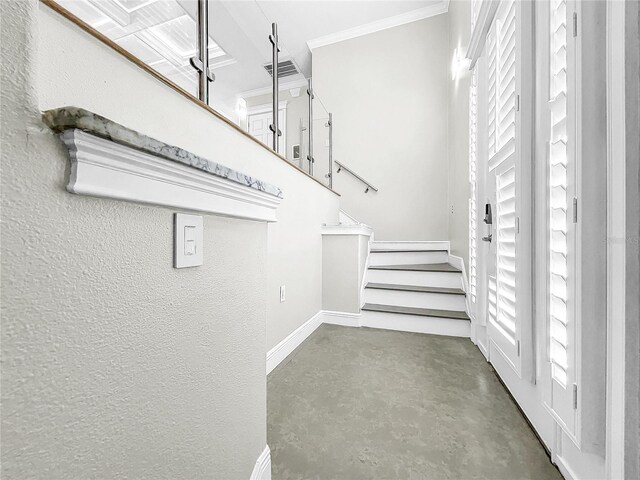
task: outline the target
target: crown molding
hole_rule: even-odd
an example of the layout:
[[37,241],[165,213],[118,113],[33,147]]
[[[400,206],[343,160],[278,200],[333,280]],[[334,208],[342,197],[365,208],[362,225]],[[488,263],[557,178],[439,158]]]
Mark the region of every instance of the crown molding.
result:
[[401,14],[376,21],[356,27],[306,41],[308,48],[312,51],[317,48],[340,42],[361,36],[417,21],[448,12],[449,4],[449,0],[442,0],[435,4]]

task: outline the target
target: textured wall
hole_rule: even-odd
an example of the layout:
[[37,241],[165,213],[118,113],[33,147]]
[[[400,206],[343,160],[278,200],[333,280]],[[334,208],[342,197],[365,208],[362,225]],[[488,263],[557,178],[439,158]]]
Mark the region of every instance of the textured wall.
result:
[[[449,235],[451,253],[464,259],[465,267],[468,273],[468,250],[469,222],[468,211],[469,189],[469,100],[470,72],[466,69],[453,81],[449,76],[448,140],[449,169],[448,173]],[[468,46],[470,34],[470,2],[455,1],[449,3],[449,53],[448,58],[452,59],[456,48],[464,56]]]
[[[278,210],[278,222],[268,225],[267,284],[267,350],[275,345],[321,309],[322,283],[322,243],[320,228],[322,223],[337,223],[339,197],[299,172],[292,165],[276,157],[254,142],[248,141],[244,136],[147,74],[115,52],[94,39],[45,6],[41,6],[38,81],[39,106],[43,110],[68,105],[83,107],[151,136],[187,149],[197,154],[262,179],[283,189],[285,197]],[[287,286],[287,302],[279,303],[279,285]],[[154,123],[149,119],[162,119]],[[243,255],[239,249],[235,255]]]
[[342,162],[378,188],[380,192],[364,194],[364,186],[347,173],[334,174],[334,187],[341,195],[341,209],[372,227],[377,240],[447,240],[448,233],[447,198],[447,104],[449,79],[448,16],[444,14],[319,48],[313,51],[313,71],[314,89],[328,110],[333,113],[334,135],[334,158]]
[[[52,23],[63,30],[70,28],[50,12],[38,13],[43,7],[34,1],[0,2],[2,10],[2,463],[3,479],[46,478],[199,478],[247,479],[266,442],[265,334],[267,267],[267,225],[206,215],[204,223],[205,250],[203,267],[181,270],[172,269],[172,210],[72,195],[63,190],[68,170],[67,154],[60,141],[40,123],[37,92],[50,88],[68,92],[79,86],[73,81],[73,69],[99,64],[100,56],[57,57],[51,60],[64,63],[57,72],[37,61],[38,34],[57,51],[70,53],[64,38],[48,36],[40,21]],[[94,82],[86,96],[111,100],[112,108],[124,114],[137,106],[133,97],[141,95],[131,66],[126,81],[132,96],[122,98],[108,90],[108,77]],[[82,49],[81,42],[75,42],[72,50]],[[155,92],[155,102],[162,103],[162,96]],[[145,115],[140,120],[164,118]]]

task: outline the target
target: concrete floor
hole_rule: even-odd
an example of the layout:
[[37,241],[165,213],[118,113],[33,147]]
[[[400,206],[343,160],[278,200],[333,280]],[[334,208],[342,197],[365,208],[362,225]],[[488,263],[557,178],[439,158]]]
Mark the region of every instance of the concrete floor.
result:
[[268,443],[271,450],[273,479],[342,479],[346,480],[373,479],[561,479],[536,437],[479,351],[468,339],[359,328],[323,325],[268,377]]

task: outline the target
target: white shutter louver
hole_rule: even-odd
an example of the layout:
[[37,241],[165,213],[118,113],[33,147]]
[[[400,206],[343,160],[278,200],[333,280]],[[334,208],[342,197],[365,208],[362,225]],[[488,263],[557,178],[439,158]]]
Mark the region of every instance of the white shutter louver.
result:
[[494,30],[492,28],[487,37],[488,67],[488,139],[488,154],[490,158],[496,153],[496,113],[496,66],[497,62],[496,49],[496,39]]
[[553,376],[562,386],[566,386],[567,352],[566,354],[567,292],[566,278],[567,274],[567,172],[566,89],[566,5],[564,1],[551,1],[550,24],[551,33],[550,84],[551,137],[549,161],[550,211],[550,252],[549,256],[550,282],[550,300],[549,304],[550,322],[550,356]]
[[550,136],[548,158],[549,209],[548,214],[548,258],[549,280],[548,284],[549,338],[549,359],[551,366],[551,408],[566,429],[571,433],[574,428],[573,393],[574,372],[572,354],[572,347],[574,332],[571,303],[572,296],[572,284],[570,260],[574,248],[572,223],[570,219],[572,203],[570,189],[572,185],[569,180],[575,167],[571,163],[568,106],[568,64],[567,5],[566,0],[552,0],[549,4],[549,92]]
[[515,347],[517,339],[516,334],[516,200],[515,167],[512,166],[504,172],[496,176],[497,197],[497,262],[496,266],[497,280],[497,306],[496,325],[507,340]]
[[489,276],[488,279],[488,318],[490,323],[495,323],[497,316],[497,283],[495,277]]
[[506,3],[506,13],[498,18],[496,26],[497,46],[497,68],[496,73],[497,79],[496,90],[496,151],[500,150],[511,141],[515,139],[516,105],[516,8],[514,0]]
[[469,177],[470,189],[469,212],[469,278],[470,300],[472,304],[476,304],[477,286],[477,238],[478,220],[477,197],[478,139],[478,80],[477,69],[473,69],[471,79],[469,104]]

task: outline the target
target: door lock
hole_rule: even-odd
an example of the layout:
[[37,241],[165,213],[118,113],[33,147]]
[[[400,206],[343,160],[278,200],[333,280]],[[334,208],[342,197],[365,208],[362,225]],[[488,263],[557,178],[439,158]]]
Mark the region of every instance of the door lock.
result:
[[[491,204],[486,202],[485,207],[485,215],[483,220],[485,224],[490,225],[492,224],[492,217]],[[492,233],[489,233],[487,236],[483,236],[481,239],[486,242],[491,242],[492,240]]]

